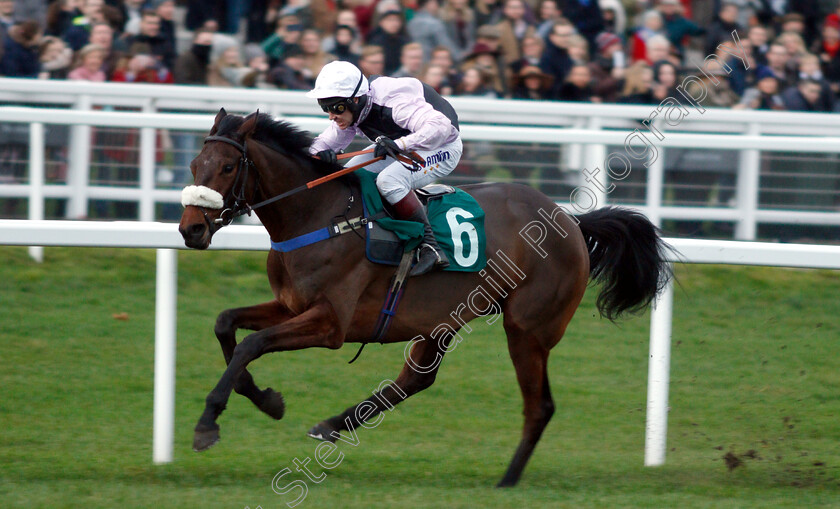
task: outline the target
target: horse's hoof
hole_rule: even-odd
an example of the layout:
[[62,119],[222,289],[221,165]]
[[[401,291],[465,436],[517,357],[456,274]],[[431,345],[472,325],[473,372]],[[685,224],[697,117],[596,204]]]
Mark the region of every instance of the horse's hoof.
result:
[[259,407],[261,411],[262,411],[274,419],[279,420],[284,416],[285,408],[284,400],[281,394],[270,388],[266,388],[263,392],[264,398]]
[[514,487],[517,483],[516,479],[513,481],[505,479],[502,479],[496,486],[496,488],[510,488]]
[[200,452],[208,449],[218,442],[220,438],[218,425],[216,428],[207,430],[196,430],[194,435],[193,450],[197,452]]
[[337,438],[333,434],[338,435],[339,433],[325,421],[313,427],[307,434],[310,437],[317,440],[335,443]]

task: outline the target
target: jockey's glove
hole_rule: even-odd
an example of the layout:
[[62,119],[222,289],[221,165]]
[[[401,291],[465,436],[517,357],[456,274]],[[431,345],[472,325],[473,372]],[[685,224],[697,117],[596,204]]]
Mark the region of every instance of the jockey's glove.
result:
[[389,155],[393,157],[401,152],[401,151],[396,142],[384,136],[381,136],[376,139],[376,146],[374,152],[374,157],[387,156]]
[[316,154],[318,158],[325,162],[332,164],[337,164],[337,156],[336,152],[332,149],[326,149],[321,151]]

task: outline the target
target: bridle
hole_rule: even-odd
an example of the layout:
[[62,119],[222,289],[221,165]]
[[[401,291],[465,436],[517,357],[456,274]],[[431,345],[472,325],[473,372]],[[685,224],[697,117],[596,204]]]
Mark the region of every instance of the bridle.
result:
[[[247,185],[249,170],[254,167],[253,161],[248,157],[247,148],[247,141],[241,144],[231,138],[215,135],[210,135],[203,140],[205,144],[209,142],[218,141],[231,145],[239,151],[241,156],[237,163],[236,174],[233,186],[229,195],[225,197],[223,209],[219,217],[211,222],[220,227],[229,225],[237,217],[246,214],[250,216],[252,210],[258,207],[251,207],[247,202],[245,195],[245,186]],[[257,180],[256,186],[259,187],[259,174],[255,172]],[[209,218],[205,212],[205,219],[209,222]]]

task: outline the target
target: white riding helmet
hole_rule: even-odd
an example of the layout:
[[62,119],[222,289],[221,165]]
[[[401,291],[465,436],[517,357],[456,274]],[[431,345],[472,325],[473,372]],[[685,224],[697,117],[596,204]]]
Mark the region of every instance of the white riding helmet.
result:
[[325,65],[322,69],[316,80],[314,89],[306,93],[307,98],[322,99],[336,97],[343,97],[347,98],[363,96],[367,94],[369,87],[368,81],[358,67],[348,61],[335,61]]

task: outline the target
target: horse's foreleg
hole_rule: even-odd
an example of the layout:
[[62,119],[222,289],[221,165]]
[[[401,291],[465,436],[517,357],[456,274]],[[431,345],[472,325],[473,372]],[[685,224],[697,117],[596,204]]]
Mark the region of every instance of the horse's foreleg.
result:
[[370,397],[356,405],[348,408],[342,413],[319,423],[308,432],[309,436],[321,440],[335,442],[341,430],[354,430],[363,422],[371,420],[384,410],[389,410],[412,395],[424,390],[433,384],[444,354],[451,337],[447,337],[440,340],[428,339],[414,344],[408,359],[396,381],[384,387]]
[[197,451],[205,450],[219,440],[219,428],[215,421],[225,408],[237,377],[241,376],[248,364],[267,352],[295,350],[313,347],[338,348],[343,344],[343,336],[335,313],[331,305],[325,301],[320,301],[312,307],[300,314],[284,322],[261,330],[246,337],[235,347],[229,363],[222,377],[206,399],[205,409],[196,427],[193,448]]
[[[258,331],[290,319],[292,315],[287,308],[277,301],[272,301],[253,306],[226,310],[219,314],[215,327],[215,332],[223,352],[226,364],[230,364],[236,345],[236,330],[245,329]],[[270,388],[259,390],[247,369],[243,369],[234,380],[234,390],[249,399],[262,411],[274,419],[281,419],[284,413],[284,403],[281,395]]]

